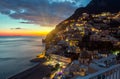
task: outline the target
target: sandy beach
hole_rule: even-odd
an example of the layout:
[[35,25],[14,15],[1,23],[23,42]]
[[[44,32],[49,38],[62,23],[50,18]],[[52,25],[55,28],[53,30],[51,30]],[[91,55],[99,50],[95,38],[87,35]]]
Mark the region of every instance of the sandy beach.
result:
[[43,65],[42,63],[46,61],[44,60],[42,60],[39,64],[31,68],[16,75],[9,78],[7,79],[41,79],[46,76],[46,75],[50,73],[50,71],[51,67]]

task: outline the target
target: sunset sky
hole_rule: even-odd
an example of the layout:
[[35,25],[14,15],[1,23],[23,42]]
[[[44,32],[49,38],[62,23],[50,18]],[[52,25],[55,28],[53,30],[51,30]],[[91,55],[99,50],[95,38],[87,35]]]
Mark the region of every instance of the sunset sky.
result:
[[24,36],[36,36],[45,35],[51,31],[55,26],[63,20],[64,20],[74,13],[75,10],[79,7],[83,7],[87,5],[90,1],[91,0],[0,0],[0,36],[13,36],[17,35]]

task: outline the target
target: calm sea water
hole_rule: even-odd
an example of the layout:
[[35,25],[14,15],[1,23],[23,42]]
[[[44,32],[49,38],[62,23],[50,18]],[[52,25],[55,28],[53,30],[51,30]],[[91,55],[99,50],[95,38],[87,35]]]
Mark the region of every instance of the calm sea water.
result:
[[31,67],[32,67],[38,63],[34,63],[30,62],[31,59],[36,57],[36,55],[40,53],[44,48],[44,44],[43,46],[41,42],[43,40],[41,39],[45,37],[0,37],[0,79],[7,79],[9,77],[14,75],[27,69]]

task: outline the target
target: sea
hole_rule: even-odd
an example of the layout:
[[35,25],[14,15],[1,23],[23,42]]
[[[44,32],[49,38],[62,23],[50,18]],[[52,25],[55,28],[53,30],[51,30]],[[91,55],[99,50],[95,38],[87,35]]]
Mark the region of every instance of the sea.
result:
[[42,44],[42,39],[46,37],[38,36],[40,37],[30,36],[25,37],[27,36],[22,37],[24,36],[1,36],[0,39],[0,79],[6,79],[14,75],[16,75],[16,74],[26,70],[36,65],[37,63],[30,62],[30,60],[34,58],[44,50],[44,44]]

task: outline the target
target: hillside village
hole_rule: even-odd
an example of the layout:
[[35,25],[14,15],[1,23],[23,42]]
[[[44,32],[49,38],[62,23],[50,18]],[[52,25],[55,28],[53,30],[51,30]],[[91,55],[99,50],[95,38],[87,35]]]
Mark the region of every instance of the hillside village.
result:
[[[120,60],[119,56],[120,50],[120,12],[116,13],[105,12],[98,14],[92,14],[84,13],[76,20],[67,20],[61,23],[63,24],[60,24],[66,26],[62,28],[62,30],[57,31],[56,34],[51,35],[50,40],[48,39],[45,40],[45,47],[46,45],[45,54],[46,56],[48,61],[44,64],[48,65],[52,65],[55,69],[53,69],[50,77],[54,78],[55,79],[73,79],[77,77],[79,78],[87,76],[90,74],[93,74],[97,72],[102,70],[102,69],[106,70],[113,66],[113,67],[118,65],[119,67]],[[104,79],[105,75],[102,75],[100,78]]]

